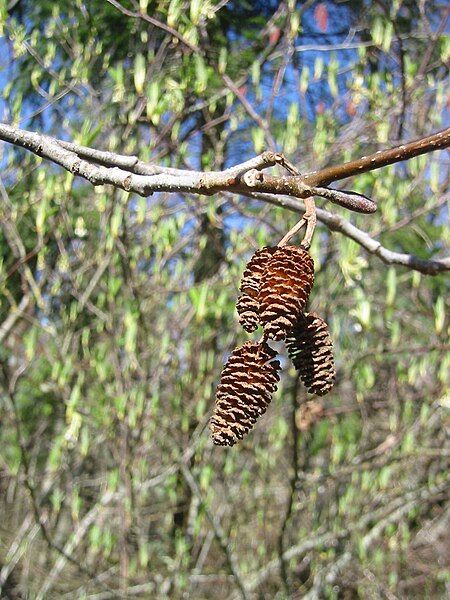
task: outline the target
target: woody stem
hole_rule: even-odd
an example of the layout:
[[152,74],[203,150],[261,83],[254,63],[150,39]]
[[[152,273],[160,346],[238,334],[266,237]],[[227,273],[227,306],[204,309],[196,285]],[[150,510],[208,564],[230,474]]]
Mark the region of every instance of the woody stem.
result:
[[301,220],[296,223],[285,235],[279,242],[277,245],[279,247],[285,246],[296,233],[305,225],[306,221],[304,217],[302,217]]
[[311,241],[315,228],[317,220],[315,203],[312,197],[308,198],[304,199],[305,208],[305,212],[300,221],[297,222],[285,235],[278,244],[278,247],[284,247],[296,233],[306,224],[306,231],[301,244],[306,250],[310,247]]
[[306,209],[303,218],[307,223],[305,235],[301,244],[306,250],[310,247],[313,234],[317,223],[316,208],[314,200],[311,196],[308,198],[304,199],[305,209]]

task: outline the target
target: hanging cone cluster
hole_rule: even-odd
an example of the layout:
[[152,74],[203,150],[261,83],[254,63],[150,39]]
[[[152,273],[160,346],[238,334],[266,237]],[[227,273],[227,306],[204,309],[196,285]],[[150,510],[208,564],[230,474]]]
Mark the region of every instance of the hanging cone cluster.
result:
[[247,265],[242,280],[240,288],[242,293],[237,302],[237,310],[239,314],[239,321],[245,330],[251,334],[261,324],[267,337],[276,340],[284,339],[287,333],[295,324],[299,316],[305,307],[314,281],[314,263],[308,252],[304,248],[295,246],[285,246],[283,247],[266,247],[257,251]]
[[225,446],[232,446],[252,428],[258,417],[265,412],[280,379],[279,374],[280,364],[278,360],[274,360],[277,353],[264,342],[255,343],[248,341],[241,347],[235,349],[228,360],[223,369],[220,383],[217,389],[215,410],[209,424],[214,444]]
[[332,342],[327,325],[321,317],[313,313],[302,314],[295,325],[286,338],[286,344],[289,356],[298,372],[303,383],[309,392],[322,396],[329,392],[334,385],[335,371],[332,349]]
[[255,331],[259,324],[259,302],[258,298],[261,279],[266,268],[276,248],[272,247],[266,247],[257,250],[245,268],[240,287],[241,294],[238,299],[236,306],[239,317],[239,322],[248,333]]
[[260,321],[268,338],[275,340],[285,339],[289,331],[293,328],[306,305],[314,280],[314,263],[308,252],[302,246],[284,246],[276,249],[262,277],[259,294]]
[[[326,323],[317,314],[304,312],[314,281],[314,263],[308,252],[301,246],[282,246],[278,247],[265,247],[257,251],[246,266],[240,286],[241,293],[237,302],[239,321],[245,330],[251,334],[261,324],[264,329],[263,340],[257,343],[249,341],[233,351],[223,370],[216,394],[216,406],[209,425],[215,445],[232,446],[250,431],[259,416],[265,412],[279,381],[280,362],[275,360],[276,352],[266,344],[267,339],[285,340],[289,355],[307,390],[321,396],[327,393],[333,386],[335,374],[331,340]],[[305,419],[309,428],[311,419]]]

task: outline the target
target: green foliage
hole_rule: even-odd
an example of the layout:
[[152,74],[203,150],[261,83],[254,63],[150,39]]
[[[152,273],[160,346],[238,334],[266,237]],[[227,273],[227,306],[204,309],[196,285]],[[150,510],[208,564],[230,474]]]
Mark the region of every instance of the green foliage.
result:
[[[95,188],[24,151],[6,148],[2,160],[0,250],[0,330],[26,297],[27,304],[0,345],[0,472],[0,566],[12,562],[10,549],[22,544],[10,581],[25,597],[86,597],[97,595],[186,598],[225,598],[238,591],[236,568],[260,597],[300,597],[317,584],[323,597],[336,598],[336,586],[350,597],[441,597],[447,578],[436,557],[444,496],[431,488],[445,484],[444,418],[448,403],[450,362],[448,281],[444,275],[429,277],[378,260],[349,238],[318,225],[311,251],[317,266],[312,308],[325,315],[334,338],[338,380],[330,395],[321,400],[322,416],[302,429],[294,413],[307,396],[287,370],[267,414],[248,438],[233,449],[212,449],[206,429],[222,364],[245,336],[236,323],[235,303],[242,269],[255,248],[276,243],[296,220],[289,211],[241,198],[157,194],[145,200],[107,187]],[[396,136],[415,138],[438,129],[446,100],[443,90],[448,41],[437,39],[422,78],[416,77],[428,44],[428,29],[418,2],[391,3],[388,15],[378,3],[368,3],[361,21],[361,2],[347,2],[359,46],[351,60],[340,53],[296,53],[315,11],[287,1],[274,13],[272,3],[237,2],[159,1],[122,2],[124,9],[141,12],[176,30],[182,40],[141,18],[128,17],[106,1],[31,1],[0,3],[0,22],[11,57],[3,98],[7,120],[86,145],[140,157],[155,164],[216,170],[270,147],[270,137],[303,172],[351,159],[397,142]],[[449,243],[447,186],[442,157],[437,153],[354,178],[351,189],[375,197],[381,209],[369,217],[336,210],[390,249],[427,258],[443,255]],[[222,75],[230,77],[267,126],[263,128],[225,84]],[[293,554],[285,577],[277,565],[280,547],[296,549],[308,540],[310,549]],[[30,486],[50,540],[35,529]],[[406,104],[403,108],[398,33],[403,43]],[[437,2],[426,6],[434,27],[440,13]],[[332,571],[347,551],[352,560]],[[54,548],[67,546],[71,562]],[[422,564],[432,565],[424,583]],[[330,11],[328,24],[341,27]],[[336,571],[335,582],[323,577]],[[61,572],[51,574],[61,560]]]

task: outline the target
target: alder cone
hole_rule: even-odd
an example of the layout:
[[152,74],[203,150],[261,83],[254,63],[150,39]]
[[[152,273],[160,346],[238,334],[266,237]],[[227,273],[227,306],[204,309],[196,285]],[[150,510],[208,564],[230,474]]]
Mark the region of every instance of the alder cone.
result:
[[328,393],[335,383],[335,369],[332,348],[332,342],[327,325],[323,319],[316,313],[312,312],[300,316],[295,326],[289,333],[286,339],[288,353],[305,386],[309,392],[322,396]]
[[277,247],[265,247],[256,251],[255,253],[247,264],[241,281],[240,290],[242,292],[237,301],[236,307],[239,315],[239,322],[248,333],[255,331],[259,324],[259,303],[258,298],[260,283],[263,273],[271,259],[272,255],[275,251]]
[[246,434],[254,425],[258,417],[265,412],[280,379],[279,374],[280,364],[278,360],[274,360],[277,353],[264,342],[257,343],[248,341],[242,346],[234,349],[223,369],[220,382],[217,388],[215,409],[209,424],[214,445],[232,446]]
[[262,277],[259,294],[259,318],[267,337],[276,340],[285,339],[288,332],[293,328],[306,305],[314,280],[314,263],[308,252],[300,246],[284,246],[276,249]]

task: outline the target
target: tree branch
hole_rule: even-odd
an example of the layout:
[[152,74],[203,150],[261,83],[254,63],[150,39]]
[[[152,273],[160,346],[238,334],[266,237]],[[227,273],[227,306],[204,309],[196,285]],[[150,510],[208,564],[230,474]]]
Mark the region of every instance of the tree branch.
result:
[[[336,231],[355,241],[366,250],[370,253],[379,257],[384,263],[401,265],[420,272],[427,275],[435,275],[441,272],[450,270],[450,256],[439,259],[422,259],[414,255],[392,251],[382,246],[380,242],[374,239],[366,232],[358,228],[339,215],[330,212],[324,209],[316,208],[317,219],[328,227],[331,231]],[[249,197],[302,214],[305,210],[303,204],[296,199],[284,196],[278,196],[266,194],[243,194]]]
[[379,151],[369,156],[364,156],[359,159],[339,165],[328,167],[318,171],[306,174],[302,178],[304,182],[313,185],[327,185],[332,182],[373,170],[415,157],[427,153],[450,146],[450,127],[446,129],[424,138],[414,141],[386,150]]
[[[419,140],[373,154],[347,163],[300,175],[297,169],[279,153],[267,151],[249,160],[223,171],[201,172],[161,167],[146,163],[133,156],[125,156],[89,148],[4,124],[0,124],[0,139],[26,149],[61,166],[75,175],[79,175],[95,185],[108,184],[144,196],[160,191],[211,195],[218,192],[237,193],[303,213],[305,205],[297,200],[316,196],[323,197],[356,212],[370,213],[376,211],[376,204],[370,199],[357,193],[321,187],[332,182],[450,146],[450,128]],[[450,257],[434,260],[425,260],[412,255],[390,251],[367,234],[339,216],[322,209],[317,209],[317,218],[332,230],[342,233],[388,264],[398,264],[423,273],[432,275],[450,269]],[[279,177],[266,174],[261,170],[277,164],[285,167],[291,174]]]
[[135,157],[126,157],[87,148],[36,133],[23,130],[4,124],[0,124],[0,139],[29,150],[60,165],[75,174],[83,177],[95,185],[110,184],[146,196],[156,191],[183,192],[210,194],[220,191],[245,192],[249,191],[291,195],[302,198],[319,195],[357,212],[373,212],[376,208],[372,200],[351,192],[346,192],[317,187],[331,182],[398,162],[422,154],[450,146],[450,128],[427,137],[398,147],[378,152],[351,162],[302,175],[276,177],[261,173],[260,169],[279,164],[289,164],[282,155],[269,151],[241,164],[223,171],[200,172],[159,167],[142,162]]

